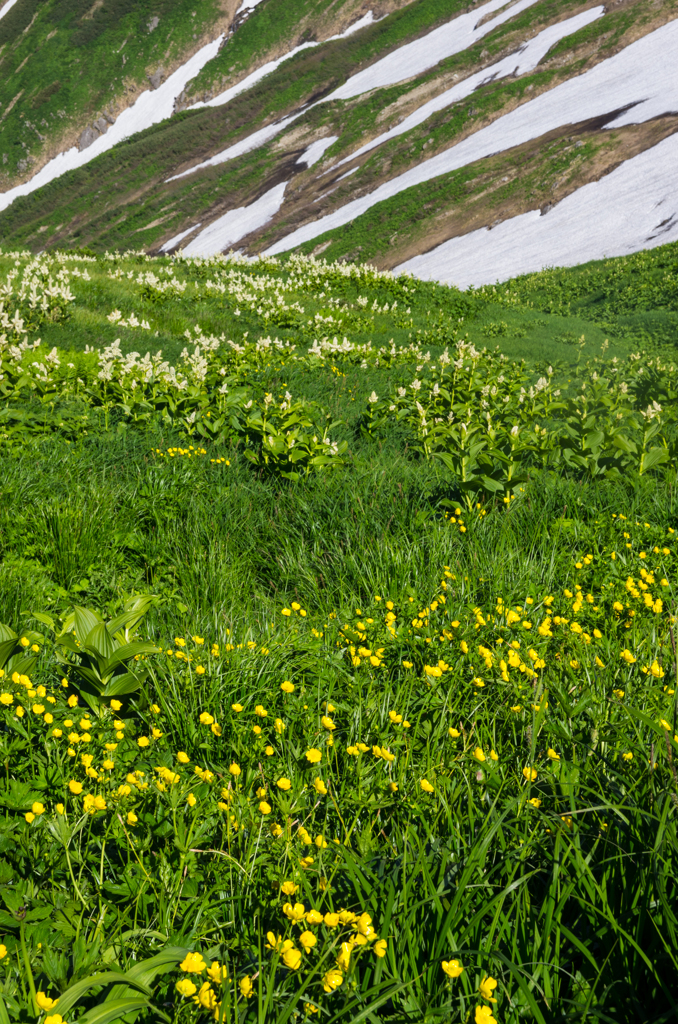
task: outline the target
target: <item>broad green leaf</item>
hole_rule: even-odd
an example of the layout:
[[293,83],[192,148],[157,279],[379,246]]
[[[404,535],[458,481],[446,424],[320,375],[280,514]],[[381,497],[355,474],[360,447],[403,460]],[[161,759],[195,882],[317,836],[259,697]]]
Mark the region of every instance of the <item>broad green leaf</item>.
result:
[[74,619],[74,630],[77,638],[81,644],[85,642],[87,637],[93,628],[98,624],[102,622],[101,618],[96,612],[76,606],[73,613]]

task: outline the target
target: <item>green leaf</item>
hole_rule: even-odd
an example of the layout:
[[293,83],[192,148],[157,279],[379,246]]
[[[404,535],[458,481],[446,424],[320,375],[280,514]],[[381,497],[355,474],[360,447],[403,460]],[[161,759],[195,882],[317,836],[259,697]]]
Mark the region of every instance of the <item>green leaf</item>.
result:
[[101,618],[96,612],[76,606],[73,613],[73,618],[75,633],[78,639],[81,643],[85,642],[89,634],[95,626],[102,622]]
[[656,466],[663,464],[669,461],[669,456],[668,451],[664,448],[652,448],[649,452],[645,452],[641,458],[639,470],[640,475],[647,472]]
[[137,655],[159,653],[160,649],[153,644],[143,641],[138,641],[123,645],[113,652],[113,653],[104,664],[102,668],[102,675],[108,675],[118,666],[129,660],[134,659]]
[[140,681],[133,673],[129,672],[122,675],[114,677],[104,688],[101,692],[101,697],[114,697],[129,694],[137,691],[140,685]]

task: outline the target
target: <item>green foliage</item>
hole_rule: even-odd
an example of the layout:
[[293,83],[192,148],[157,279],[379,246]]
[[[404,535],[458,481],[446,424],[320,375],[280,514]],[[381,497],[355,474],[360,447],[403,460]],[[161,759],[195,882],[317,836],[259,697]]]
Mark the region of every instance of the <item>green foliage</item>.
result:
[[[584,358],[586,341],[563,347],[573,360],[550,368],[475,346],[491,335],[508,347],[575,320],[539,309],[609,280],[611,308],[632,302],[622,261],[539,275],[469,294],[357,267],[306,260],[149,260],[142,254],[32,258],[26,254],[5,292],[14,336],[3,343],[0,482],[0,797],[0,1023],[58,1013],[71,1024],[123,1020],[244,1024],[318,1019],[412,1024],[424,1021],[579,1022],[588,1018],[630,1024],[675,1016],[678,857],[675,620],[677,374],[671,355]],[[35,345],[35,332],[67,339],[83,315],[123,339],[90,351]],[[660,259],[675,258],[668,247],[633,265],[668,306],[673,301]],[[130,348],[155,333],[177,345],[175,362]],[[38,299],[17,300],[28,264]],[[359,337],[364,320],[374,325],[374,341]]]

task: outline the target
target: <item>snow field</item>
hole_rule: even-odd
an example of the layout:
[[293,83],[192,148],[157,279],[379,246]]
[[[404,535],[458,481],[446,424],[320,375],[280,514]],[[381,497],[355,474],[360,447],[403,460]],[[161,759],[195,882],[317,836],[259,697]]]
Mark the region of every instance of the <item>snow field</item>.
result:
[[185,256],[210,256],[221,252],[251,232],[264,226],[278,211],[282,204],[287,183],[286,181],[275,186],[250,205],[229,211],[204,229],[183,251]]
[[348,223],[375,205],[398,194],[404,190],[483,158],[522,144],[559,127],[593,118],[610,117],[608,125],[618,127],[626,124],[641,123],[667,111],[678,109],[678,76],[675,71],[674,58],[678,48],[678,21],[673,21],[648,34],[580,76],[570,79],[512,111],[454,146],[381,185],[370,194],[350,202],[332,213],[301,227],[270,247],[266,254],[272,255],[291,249],[327,231]]
[[522,75],[532,71],[555,43],[602,16],[606,8],[601,5],[547,28],[498,63],[470,76],[420,107],[393,128],[377,137],[340,161],[336,166],[341,166],[389,140],[405,133],[427,120],[433,114],[463,99],[482,86],[510,75]]
[[197,224],[189,227],[171,238],[160,247],[160,252],[166,252],[173,248],[184,238],[190,234],[196,229],[201,226],[200,222]]
[[627,161],[599,181],[585,185],[560,202],[545,215],[534,211],[512,218],[491,229],[481,229],[445,242],[429,252],[410,259],[395,269],[395,273],[407,271],[422,279],[433,280],[463,288],[493,283],[550,266],[570,266],[596,259],[624,255],[678,240],[678,191],[675,168],[678,163],[678,135],[674,134],[650,149]]

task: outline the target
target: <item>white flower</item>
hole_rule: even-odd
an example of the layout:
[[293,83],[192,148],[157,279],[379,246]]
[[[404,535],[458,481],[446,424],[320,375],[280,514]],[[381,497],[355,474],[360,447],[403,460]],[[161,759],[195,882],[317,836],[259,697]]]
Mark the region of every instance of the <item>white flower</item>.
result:
[[378,401],[378,397],[375,391],[373,391],[369,397],[368,401],[370,402],[368,403],[374,404]]

